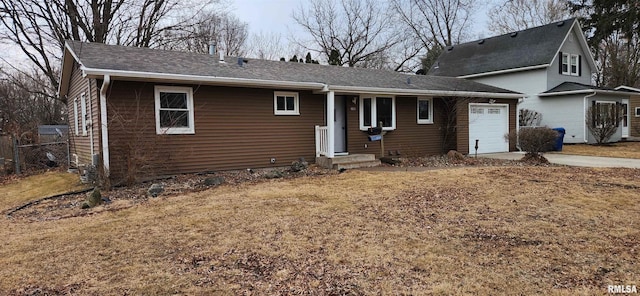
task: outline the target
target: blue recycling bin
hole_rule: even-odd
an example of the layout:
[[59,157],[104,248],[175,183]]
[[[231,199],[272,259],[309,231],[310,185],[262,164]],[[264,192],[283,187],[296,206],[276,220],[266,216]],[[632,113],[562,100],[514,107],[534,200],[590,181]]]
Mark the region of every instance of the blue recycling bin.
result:
[[563,141],[566,131],[564,128],[560,127],[561,128],[554,128],[552,129],[558,133],[558,137],[556,139],[553,146],[553,151],[562,151],[563,145]]

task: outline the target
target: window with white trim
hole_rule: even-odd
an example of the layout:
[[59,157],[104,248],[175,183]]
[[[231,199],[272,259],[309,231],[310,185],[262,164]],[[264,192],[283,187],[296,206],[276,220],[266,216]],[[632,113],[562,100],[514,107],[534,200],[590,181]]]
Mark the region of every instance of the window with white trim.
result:
[[76,97],[73,101],[74,118],[75,136],[78,136],[79,134],[79,128],[78,109],[78,101]]
[[417,123],[420,124],[433,124],[433,113],[432,98],[418,98],[417,103]]
[[155,86],[155,102],[156,130],[157,134],[195,134],[194,121],[193,98],[192,88],[188,87],[160,86]]
[[300,115],[299,108],[299,97],[297,92],[274,92],[274,115]]
[[640,107],[635,107],[635,117],[640,117]]
[[360,117],[359,121],[361,130],[366,130],[369,128],[378,126],[378,122],[382,122],[383,130],[394,130],[396,127],[396,114],[395,97],[365,97],[361,96],[359,105],[360,113]]
[[612,123],[618,125],[616,118],[618,118],[618,115],[616,107],[616,102],[606,101],[596,101],[595,104],[596,109],[595,114],[595,118],[594,125],[597,127],[603,127],[604,124],[608,124]]
[[578,76],[580,75],[580,59],[579,55],[576,54],[562,53],[561,68],[561,74],[565,75]]
[[84,93],[82,93],[81,96],[81,124],[82,136],[87,136],[87,109],[86,98]]

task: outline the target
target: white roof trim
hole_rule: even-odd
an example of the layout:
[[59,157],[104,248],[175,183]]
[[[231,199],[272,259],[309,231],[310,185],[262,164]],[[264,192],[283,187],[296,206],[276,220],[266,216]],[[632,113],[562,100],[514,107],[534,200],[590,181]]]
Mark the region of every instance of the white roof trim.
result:
[[540,97],[546,97],[557,96],[568,95],[579,94],[592,93],[596,94],[615,95],[629,96],[633,95],[637,95],[636,93],[620,91],[605,90],[589,89],[585,89],[583,90],[577,90],[557,92],[547,93],[541,93],[537,95]]
[[182,74],[174,74],[134,71],[114,70],[108,70],[89,68],[82,66],[81,69],[86,76],[94,78],[99,78],[109,74],[113,80],[117,80],[118,77],[127,78],[153,79],[166,81],[185,82],[191,84],[195,82],[215,83],[232,86],[244,86],[265,87],[288,88],[286,87],[301,89],[321,90],[325,87],[325,83],[309,82],[301,82],[281,81],[254,79],[236,78],[213,76],[188,75]]
[[632,87],[631,87],[624,85],[622,85],[617,87],[616,86],[615,90],[628,90],[634,92],[638,92],[640,96],[640,89]]
[[494,98],[517,99],[525,97],[525,94],[513,93],[498,93],[482,92],[460,91],[443,91],[429,90],[407,89],[382,88],[366,87],[336,86],[329,86],[330,89],[334,91],[343,93],[366,94],[378,94],[397,95],[401,96],[405,95],[418,96],[450,96],[465,97],[488,98]]
[[487,72],[472,74],[460,76],[457,76],[457,78],[473,78],[487,76],[503,74],[524,71],[547,68],[551,65],[549,64],[543,64],[541,65],[537,65],[510,69]]
[[193,84],[194,82],[213,83],[231,86],[245,86],[264,87],[304,89],[315,90],[319,92],[336,91],[347,93],[382,93],[392,95],[424,95],[447,96],[459,96],[497,98],[521,98],[525,95],[512,93],[495,93],[481,92],[459,91],[445,91],[427,90],[384,88],[344,86],[333,86],[315,82],[297,82],[253,79],[190,75],[143,72],[133,71],[111,70],[95,69],[82,66],[81,69],[85,75],[89,77],[100,78],[109,75],[112,80],[117,80],[117,77],[147,79],[177,82],[183,82]]

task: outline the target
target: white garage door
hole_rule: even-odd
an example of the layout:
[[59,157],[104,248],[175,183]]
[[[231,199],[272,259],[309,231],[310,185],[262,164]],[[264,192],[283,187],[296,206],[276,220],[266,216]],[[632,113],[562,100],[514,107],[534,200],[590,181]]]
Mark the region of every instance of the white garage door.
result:
[[509,152],[509,145],[504,136],[508,133],[509,120],[508,122],[508,105],[498,104],[469,104],[469,154],[475,154],[476,139],[478,142],[478,153]]

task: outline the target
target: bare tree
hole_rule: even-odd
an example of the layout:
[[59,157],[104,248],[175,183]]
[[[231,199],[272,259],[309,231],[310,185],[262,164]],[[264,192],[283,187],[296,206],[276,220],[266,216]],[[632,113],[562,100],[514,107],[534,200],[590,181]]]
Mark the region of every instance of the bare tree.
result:
[[302,45],[306,45],[307,49],[317,52],[329,59],[332,50],[337,52],[339,56],[338,65],[347,65],[351,67],[364,65],[366,61],[381,55],[399,42],[392,26],[392,17],[387,8],[381,6],[380,2],[372,0],[332,0],[328,1],[314,0],[309,2],[310,8],[301,7],[293,13],[294,20],[312,37],[309,44],[299,40],[297,42]]
[[476,0],[451,0],[447,1],[435,0],[393,0],[392,3],[394,9],[398,14],[401,20],[406,26],[422,44],[426,48],[431,48],[436,44],[442,47],[450,46],[462,42],[466,37],[465,32],[471,27],[470,18],[472,11],[476,4]]
[[0,38],[17,46],[28,59],[38,70],[38,75],[42,74],[46,77],[50,95],[54,96],[58,87],[58,68],[65,39],[146,47],[153,46],[160,42],[163,32],[191,25],[191,23],[173,22],[167,17],[185,7],[199,11],[198,4],[175,0],[94,0],[90,1],[70,0],[0,0]]
[[589,130],[594,137],[598,146],[607,143],[613,135],[615,135],[622,120],[622,116],[623,112],[619,104],[597,104],[593,106],[591,106],[587,109],[585,121]]
[[286,51],[280,34],[260,32],[252,34],[248,41],[248,56],[260,59],[273,60],[277,60],[285,55]]
[[567,1],[563,0],[507,0],[495,4],[490,10],[488,14],[490,19],[489,28],[490,31],[497,34],[502,34],[517,31],[558,21],[574,16]]
[[9,134],[18,135],[28,132],[35,132],[38,125],[45,124],[60,124],[66,122],[64,114],[64,106],[54,99],[46,94],[45,90],[47,86],[40,83],[42,77],[35,79],[32,77],[38,77],[38,74],[29,74],[18,73],[0,81],[0,130]]
[[618,34],[613,34],[601,40],[597,51],[597,63],[600,68],[596,75],[596,84],[601,86],[614,87],[622,85],[633,86],[640,86],[640,36],[628,38]]
[[[215,43],[218,50],[232,56],[239,56],[245,54],[245,46],[248,35],[248,24],[239,20],[237,17],[230,15],[223,11],[210,10],[203,13],[198,16],[195,24],[182,30],[175,30],[167,33],[164,39],[167,40],[163,46],[164,48],[185,50],[195,52],[206,53],[211,42]],[[191,19],[194,16],[186,16]]]

